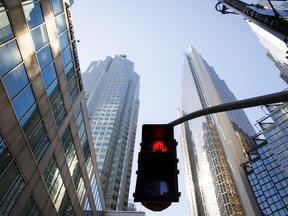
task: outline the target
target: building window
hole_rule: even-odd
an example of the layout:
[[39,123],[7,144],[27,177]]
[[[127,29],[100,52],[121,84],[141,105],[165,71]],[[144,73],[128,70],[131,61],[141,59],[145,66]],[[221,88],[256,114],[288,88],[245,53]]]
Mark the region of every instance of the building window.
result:
[[48,191],[50,195],[52,201],[57,211],[59,211],[66,192],[65,186],[64,186],[62,177],[61,177],[59,168],[58,168],[54,155],[53,155],[48,162],[42,174],[43,179],[46,185]]
[[45,24],[42,25],[32,30],[31,33],[35,49],[37,51],[41,48],[46,44],[48,43],[48,38]]
[[70,94],[70,98],[72,102],[76,102],[75,101],[78,95],[78,90],[76,78],[74,75],[69,82],[68,85]]
[[46,46],[37,52],[37,57],[39,64],[41,70],[42,70],[53,60],[51,51],[50,46],[48,43],[47,46]]
[[76,80],[76,77],[74,69],[73,63],[74,62],[70,61],[65,68],[66,78],[67,78],[71,101],[74,102],[76,99],[78,95],[78,88]]
[[58,35],[65,31],[67,28],[66,24],[65,15],[63,14],[55,18],[56,26],[58,34]]
[[[92,192],[94,200],[95,206],[96,204],[96,209],[98,212],[102,212],[103,214],[103,209],[101,201],[99,189],[97,188],[99,188],[97,184],[96,177],[94,174],[91,182],[91,184]],[[88,208],[91,207],[88,204],[88,198],[86,199],[86,203],[84,209],[85,210],[92,210]]]
[[64,67],[65,67],[69,64],[68,63],[72,61],[72,56],[70,48],[70,46],[66,48],[62,53],[62,58]]
[[37,216],[41,216],[41,214],[35,202],[35,201],[31,195],[30,197],[23,208],[20,216],[31,216],[29,215]]
[[60,48],[61,52],[66,49],[69,45],[68,32],[66,31],[60,35],[59,38]]
[[0,74],[2,76],[5,74],[17,65],[21,63],[22,59],[17,45],[16,40],[14,40],[1,46],[0,47],[0,63],[1,67]]
[[3,78],[3,80],[6,90],[7,91],[10,98],[13,99],[27,84],[28,86],[29,81],[27,77],[26,71],[23,64],[22,64],[13,70]]
[[51,0],[52,7],[54,16],[58,16],[57,15],[62,13],[63,12],[63,8],[62,1],[60,0]]
[[4,139],[0,133],[0,183],[1,187],[0,192],[0,214],[4,216],[9,215],[10,211],[11,211],[22,192],[26,184],[25,183],[13,159]]
[[11,27],[10,24],[7,14],[4,7],[3,8],[3,4],[1,1],[0,6],[0,27],[1,25],[0,32],[0,44],[4,43],[4,42],[8,41],[14,37],[14,35]]
[[54,63],[50,64],[42,73],[42,75],[45,87],[47,89],[51,84],[57,77],[56,71],[55,68]]
[[71,133],[69,127],[67,127],[64,133],[61,138],[61,142],[65,152],[66,160],[68,164],[69,169],[76,191],[80,204],[83,201],[86,191],[82,175],[80,168],[79,163],[76,152],[75,147]]
[[23,117],[25,113],[27,113],[30,108],[35,104],[35,99],[30,85],[25,88],[13,99],[12,103],[15,110],[17,116],[19,120]]
[[24,4],[26,5],[23,5],[24,12],[26,19],[28,23],[29,28],[31,29],[43,23],[43,17],[40,4],[39,2],[34,2],[30,4],[25,4],[27,2],[31,3],[30,2],[32,1],[28,1],[22,0],[22,4]]

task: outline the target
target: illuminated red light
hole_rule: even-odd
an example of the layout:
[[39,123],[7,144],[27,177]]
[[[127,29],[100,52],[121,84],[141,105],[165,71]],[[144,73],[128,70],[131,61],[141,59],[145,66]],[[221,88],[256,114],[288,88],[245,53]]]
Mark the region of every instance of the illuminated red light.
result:
[[168,149],[164,142],[162,141],[155,141],[152,145],[152,151],[155,152],[167,152],[168,150]]

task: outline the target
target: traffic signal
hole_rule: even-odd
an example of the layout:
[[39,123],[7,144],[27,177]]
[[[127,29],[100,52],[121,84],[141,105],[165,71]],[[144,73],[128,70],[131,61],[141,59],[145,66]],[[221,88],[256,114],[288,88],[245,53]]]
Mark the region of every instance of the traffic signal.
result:
[[141,202],[143,206],[153,211],[161,211],[171,205],[171,202],[179,202],[180,193],[178,191],[178,174],[177,165],[178,161],[176,153],[176,147],[177,143],[174,139],[174,129],[172,124],[147,124],[142,126],[142,136],[141,149],[138,156],[138,166],[136,186],[134,197],[134,202]]

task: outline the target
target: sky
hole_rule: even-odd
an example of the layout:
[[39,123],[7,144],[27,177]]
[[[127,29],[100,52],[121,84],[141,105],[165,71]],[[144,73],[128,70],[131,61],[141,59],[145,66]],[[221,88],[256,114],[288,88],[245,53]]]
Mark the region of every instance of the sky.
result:
[[[259,42],[256,36],[242,17],[235,15],[222,15],[214,9],[217,0],[203,0],[199,1],[191,0],[147,0],[143,1],[135,0],[107,0],[103,1],[91,0],[76,0],[72,8],[72,16],[76,38],[81,41],[77,44],[81,69],[84,73],[91,61],[103,60],[108,56],[114,57],[114,55],[126,54],[127,58],[135,63],[135,70],[140,76],[140,106],[135,147],[134,161],[130,194],[134,193],[138,154],[141,137],[141,130],[142,124],[166,124],[178,118],[181,94],[180,81],[182,73],[181,67],[184,61],[184,53],[188,53],[191,45],[200,53],[210,66],[214,67],[220,78],[224,80],[238,100],[281,91],[288,86],[279,76],[279,71],[266,56],[266,50]],[[147,216],[158,215],[173,216],[177,214],[182,215],[188,215],[187,204],[185,192],[180,143],[177,148],[180,161],[177,167],[180,169],[179,184],[181,195],[179,203],[174,203],[166,210],[156,213],[148,210],[140,205],[140,210],[145,211]],[[246,114],[253,124],[264,115],[263,111],[258,107],[245,109]],[[175,138],[180,141],[178,127],[175,127]]]

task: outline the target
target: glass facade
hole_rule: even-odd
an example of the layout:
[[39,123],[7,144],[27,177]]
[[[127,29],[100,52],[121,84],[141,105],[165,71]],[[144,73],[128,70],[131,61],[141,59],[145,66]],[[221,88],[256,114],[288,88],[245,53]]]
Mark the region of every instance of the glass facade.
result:
[[258,122],[258,126],[261,128],[261,132],[254,136],[253,139],[255,145],[247,153],[249,157],[249,161],[244,166],[248,179],[263,215],[288,215],[288,192],[287,188],[288,174],[288,170],[287,166],[288,162],[288,141],[287,137],[288,133],[288,104],[278,104],[276,105],[267,105],[266,108],[269,114]]
[[103,189],[105,195],[106,207],[115,210],[117,209],[122,210],[127,210],[131,173],[133,156],[139,106],[139,77],[134,71],[134,64],[123,56],[115,56],[114,58],[108,57],[103,61],[97,62],[92,62],[85,73],[83,73],[83,80],[85,91],[88,96],[87,101],[89,115],[95,152],[97,156],[98,166]]
[[[181,125],[182,152],[183,152],[185,176],[185,184],[188,201],[188,207],[190,215],[258,215],[259,209],[254,206],[254,197],[250,196],[249,186],[242,169],[241,171],[240,161],[245,161],[243,146],[247,146],[249,144],[242,144],[236,134],[241,132],[250,134],[253,129],[243,111],[229,115],[224,113],[204,116],[193,119]],[[236,100],[224,82],[218,76],[212,67],[210,67],[197,51],[191,46],[188,54],[184,54],[184,63],[182,67],[183,74],[181,79],[182,93],[180,115],[184,116],[189,113],[214,105]],[[243,124],[236,125],[242,121]],[[241,118],[244,114],[245,118]],[[247,124],[244,124],[245,120]]]
[[[77,57],[75,53],[77,48],[75,44],[73,29],[68,0],[54,0],[47,1],[33,0],[23,0],[13,3],[9,0],[0,0],[0,94],[1,98],[0,111],[0,215],[64,215],[68,216],[89,214],[94,215],[103,215],[105,208],[101,187],[93,185],[93,192],[91,189],[89,179],[96,178],[100,184],[98,172],[94,167],[97,163],[94,152],[89,151],[92,144],[91,134],[86,129],[88,122],[84,119],[88,119],[86,107],[81,108],[81,103],[85,105],[85,98],[84,93],[80,87],[81,76],[77,73],[80,69],[79,64],[75,64]],[[89,204],[89,209],[84,209],[86,199]],[[76,117],[80,124],[77,132]],[[97,197],[97,201],[94,203],[93,197]],[[78,115],[73,115],[75,110]],[[84,164],[79,163],[84,159]],[[78,140],[77,135],[81,135]]]
[[[47,93],[53,113],[53,114],[57,127],[60,127],[66,115],[65,109],[62,96],[58,82],[58,78],[55,70],[54,61],[51,50],[47,34],[46,26],[45,26],[41,8],[40,3],[36,1],[27,3],[27,1],[23,1],[23,7],[24,11],[27,22],[31,31],[31,35],[32,37],[37,58],[45,85]],[[61,12],[64,13],[64,11]]]
[[[206,68],[213,83],[222,103],[227,103],[232,102],[237,100],[233,93],[232,93],[227,85],[224,80],[220,79],[213,67],[209,66],[205,60],[204,59],[204,63]],[[236,110],[228,111],[227,114],[231,122],[232,122],[246,134],[250,136],[255,135],[255,131],[253,127],[245,113],[241,108],[240,110]]]
[[0,183],[1,187],[0,192],[0,212],[2,216],[9,215],[9,214],[23,190],[26,184],[25,183],[23,178],[20,173],[14,160],[1,133],[0,134]]
[[6,12],[2,1],[0,1],[0,45],[5,42],[8,41],[14,37],[14,36],[9,20]]
[[[275,36],[260,26],[252,21],[253,22],[247,22],[247,23],[258,38],[260,43],[264,46],[263,47],[267,49],[267,56],[275,65],[279,70],[280,72],[280,76],[283,80],[285,82],[288,84],[288,73],[287,50],[287,43],[285,42],[281,39]],[[288,10],[288,8],[287,1],[274,1],[271,5],[270,1],[266,0],[259,0],[256,2],[260,5],[264,6],[266,10],[275,10],[279,12],[284,12]],[[272,8],[272,6],[273,4],[273,9]]]
[[[0,46],[0,63],[1,67],[0,74],[7,93],[12,103],[14,110],[29,144],[31,150],[37,163],[39,163],[47,148],[48,148],[49,142],[45,129],[43,125],[36,101],[31,86],[31,84],[27,76],[27,72],[20,53],[19,48],[15,39],[10,37],[10,40],[8,40]],[[3,34],[3,40],[8,38]],[[6,13],[4,10],[0,13]],[[13,35],[11,32],[9,35]],[[10,26],[7,22],[6,24]]]
[[30,197],[22,210],[21,215],[22,216],[31,216],[29,215],[37,216],[41,216],[41,214],[36,204],[35,205],[35,201],[33,197],[31,195]]
[[76,189],[78,198],[81,204],[83,202],[84,196],[86,192],[82,175],[80,168],[79,163],[76,152],[75,147],[70,129],[68,126],[61,138],[62,143],[65,153],[67,163],[69,168],[70,174],[72,177],[73,182]]
[[63,180],[60,174],[60,171],[57,165],[56,160],[54,155],[53,155],[48,162],[42,174],[42,177],[46,185],[48,191],[56,209],[61,215],[66,215],[66,211],[68,215],[74,215],[73,211],[71,208],[71,204],[66,192],[66,189],[64,185]]
[[[99,216],[102,216],[103,214],[103,209],[100,196],[99,191],[98,185],[97,183],[96,176],[94,175],[91,181],[91,185],[93,196],[95,202],[97,213],[98,211]],[[89,211],[91,207],[90,208],[90,204],[87,198],[86,203],[84,209],[84,210]]]

